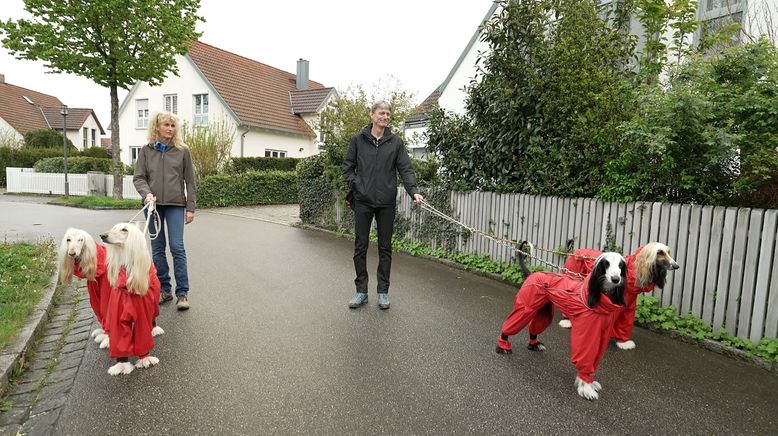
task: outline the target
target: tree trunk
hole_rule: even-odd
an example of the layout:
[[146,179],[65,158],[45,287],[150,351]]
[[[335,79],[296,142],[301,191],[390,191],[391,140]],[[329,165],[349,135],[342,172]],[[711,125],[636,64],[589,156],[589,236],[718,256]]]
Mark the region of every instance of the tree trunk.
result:
[[113,173],[113,198],[118,199],[123,199],[123,166],[120,159],[119,125],[118,114],[118,91],[116,83],[110,86],[111,112],[111,131],[112,151]]

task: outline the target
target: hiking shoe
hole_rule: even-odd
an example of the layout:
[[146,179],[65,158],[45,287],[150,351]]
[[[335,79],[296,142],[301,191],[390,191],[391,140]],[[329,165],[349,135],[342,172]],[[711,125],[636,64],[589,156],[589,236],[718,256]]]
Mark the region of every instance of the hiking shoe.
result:
[[356,292],[355,296],[352,299],[348,304],[349,308],[357,308],[367,303],[368,301],[367,293]]
[[390,308],[390,304],[388,294],[386,293],[379,293],[378,296],[378,307],[383,310],[388,309]]
[[178,298],[177,296],[177,301],[176,306],[179,311],[188,310],[190,307],[187,296],[179,296]]
[[160,294],[160,298],[159,303],[160,305],[168,302],[172,301],[174,297],[172,291],[162,291]]

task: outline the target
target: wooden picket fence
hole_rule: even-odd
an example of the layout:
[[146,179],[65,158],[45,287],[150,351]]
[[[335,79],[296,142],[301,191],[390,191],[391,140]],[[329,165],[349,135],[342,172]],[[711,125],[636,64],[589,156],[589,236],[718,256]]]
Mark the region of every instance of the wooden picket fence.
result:
[[[763,337],[775,337],[778,333],[778,255],[776,248],[778,229],[778,210],[771,210],[641,202],[631,203],[610,203],[588,198],[564,198],[482,192],[452,192],[450,198],[453,216],[467,225],[498,236],[516,240],[528,240],[543,248],[564,250],[569,240],[573,241],[574,248],[604,248],[610,242],[627,254],[653,240],[669,245],[680,269],[668,274],[669,279],[664,289],[656,289],[653,294],[662,304],[675,306],[678,314],[693,314],[712,326],[715,332],[723,326],[730,335],[757,341]],[[471,238],[460,238],[457,249],[464,252],[490,255],[494,260],[511,261],[511,249],[486,238],[476,236]],[[412,209],[410,199],[401,188],[398,194],[398,212],[415,223],[426,218],[418,208]],[[540,257],[561,266],[565,260],[563,255],[541,252]],[[417,240],[412,227],[406,237]]]

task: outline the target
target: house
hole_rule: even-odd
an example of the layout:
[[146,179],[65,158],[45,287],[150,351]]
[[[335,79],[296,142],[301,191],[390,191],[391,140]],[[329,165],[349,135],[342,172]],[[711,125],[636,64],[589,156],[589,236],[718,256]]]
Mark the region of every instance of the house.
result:
[[142,82],[136,83],[120,106],[119,114],[121,161],[132,164],[137,158],[137,152],[147,141],[147,128],[150,116],[159,111],[169,111],[178,115],[181,122],[190,126],[206,126],[210,124],[224,122],[235,128],[236,133],[231,152],[232,156],[243,157],[265,156],[270,157],[304,157],[317,154],[321,143],[317,127],[323,110],[336,93],[335,88],[328,88],[308,78],[309,62],[303,59],[297,60],[297,73],[293,74],[198,41],[193,41],[188,55],[177,57],[179,76],[169,75],[158,87]]
[[63,130],[63,126],[66,125],[66,135],[78,149],[83,149],[101,145],[101,137],[105,133],[96,115],[92,109],[67,107],[67,116],[62,116],[62,110],[65,105],[56,97],[24,88],[5,82],[5,76],[0,73],[0,131],[10,132],[18,138],[21,143],[23,135],[31,131],[43,129]]
[[[494,3],[488,11],[446,78],[416,109],[404,123],[404,132],[414,156],[420,157],[425,155],[426,145],[425,133],[428,125],[431,109],[437,106],[448,112],[464,114],[467,97],[466,88],[476,75],[476,61],[480,53],[488,52],[489,46],[480,38],[483,24],[496,13],[498,5]],[[778,7],[771,6],[775,0],[700,0],[697,11],[697,20],[701,23],[690,42],[695,45],[699,43],[703,32],[710,34],[718,31],[728,24],[737,23],[741,25],[741,31],[734,36],[733,45],[755,39],[763,35],[770,37],[777,44],[778,32],[771,24],[778,22]],[[644,31],[640,22],[634,16],[630,24],[632,33],[638,37],[636,51],[642,51],[645,44]],[[619,0],[600,0],[600,13],[604,19]],[[672,37],[672,29],[668,29],[665,40],[670,41]]]

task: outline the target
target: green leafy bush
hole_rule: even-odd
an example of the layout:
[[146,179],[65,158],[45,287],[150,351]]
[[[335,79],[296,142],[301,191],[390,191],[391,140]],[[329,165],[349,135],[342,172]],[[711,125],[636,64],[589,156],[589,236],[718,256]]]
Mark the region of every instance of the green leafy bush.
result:
[[317,225],[323,224],[323,219],[327,211],[333,207],[335,199],[335,193],[330,183],[325,176],[326,160],[326,152],[313,156],[301,160],[297,167],[297,183],[299,187],[300,218],[303,223]]
[[[100,158],[76,156],[74,157],[68,157],[68,172],[75,174],[84,174],[91,171],[99,171],[107,174],[111,174],[112,163],[111,159],[105,158]],[[36,172],[49,173],[64,173],[64,157],[52,157],[43,159],[35,163],[34,168]]]
[[778,362],[778,338],[764,338],[756,344],[749,340],[730,336],[722,329],[717,333],[713,333],[712,327],[693,315],[677,316],[675,307],[671,305],[665,306],[660,306],[658,298],[651,296],[639,296],[636,311],[635,321],[642,324],[651,325],[662,330],[674,331],[699,340],[706,339],[717,341],[725,345],[742,350],[749,354],[757,356],[769,362]]
[[[58,147],[62,150],[63,144],[63,138],[62,133],[51,129],[41,129],[28,132],[29,133],[24,134],[24,139],[25,147],[30,148],[53,148]],[[70,139],[69,138],[67,141],[69,150],[77,151]]]
[[273,171],[263,172],[254,171],[240,174],[228,175],[212,175],[203,178],[198,186],[198,206],[207,207],[239,206],[273,204],[293,204],[298,202],[297,181],[296,174],[292,172]]
[[260,157],[247,157],[239,158],[235,157],[231,159],[231,171],[237,173],[242,173],[250,171],[269,171],[273,170],[282,171],[295,171],[296,168],[301,159],[295,158],[282,158]]
[[105,149],[101,147],[98,147],[90,147],[86,149],[79,152],[78,153],[79,156],[98,158],[111,158],[111,154]]
[[62,148],[23,148],[19,149],[7,147],[0,147],[0,186],[6,186],[6,167],[32,168],[37,161],[44,158],[59,156],[63,154]]

